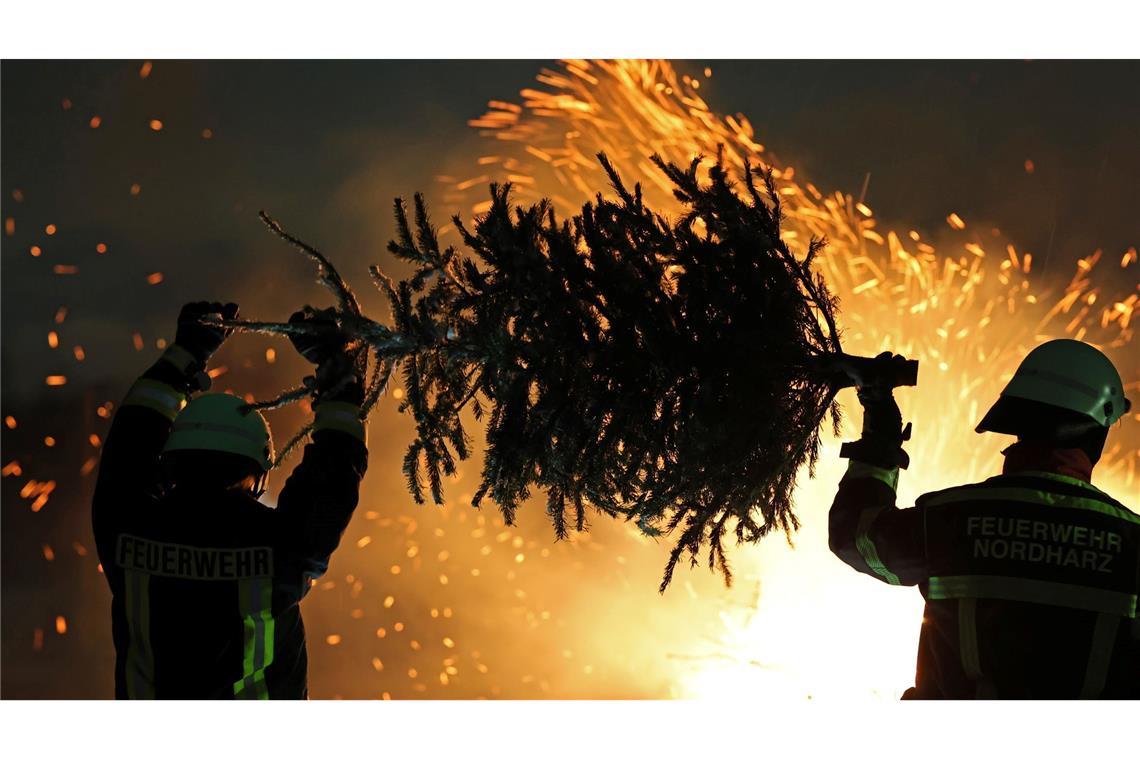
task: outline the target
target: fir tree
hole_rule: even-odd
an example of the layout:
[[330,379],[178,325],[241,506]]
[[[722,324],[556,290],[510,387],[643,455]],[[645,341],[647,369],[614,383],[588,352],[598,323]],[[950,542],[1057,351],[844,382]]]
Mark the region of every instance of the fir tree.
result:
[[[739,188],[718,162],[703,184],[698,178],[699,158],[685,168],[653,159],[673,184],[684,212],[673,221],[645,206],[639,184],[629,190],[603,155],[599,155],[617,198],[598,196],[570,220],[558,220],[548,200],[526,208],[512,206],[509,185],[491,185],[491,207],[469,229],[455,217],[467,253],[441,247],[421,195],[416,195],[411,220],[404,202],[395,201],[397,236],[388,250],[414,265],[413,276],[396,283],[374,266],[370,273],[391,304],[391,326],[363,317],[354,296],[325,257],[266,218],[272,229],[317,260],[322,282],[336,295],[342,328],[372,352],[366,414],[397,371],[407,394],[399,409],[413,414],[417,433],[403,461],[408,487],[417,502],[443,502],[443,481],[471,451],[460,415],[466,408],[485,426],[487,446],[475,506],[490,497],[510,524],[519,505],[540,490],[557,537],[585,528],[589,510],[634,521],[645,534],[677,536],[660,587],[665,590],[680,559],[701,557],[731,580],[724,539],[753,542],[775,529],[790,532],[798,527],[791,498],[797,474],[817,461],[824,418],[838,426],[841,349],[834,298],[811,264],[825,241],[813,240],[799,258],[780,237],[781,206],[771,175],[746,167]],[[270,323],[236,322],[237,328],[282,333],[306,328]],[[303,386],[261,407],[304,396]]]

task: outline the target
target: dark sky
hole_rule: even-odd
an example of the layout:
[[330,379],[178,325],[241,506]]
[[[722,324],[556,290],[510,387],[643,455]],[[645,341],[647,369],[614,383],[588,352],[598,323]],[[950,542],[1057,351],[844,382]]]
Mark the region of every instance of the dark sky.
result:
[[[149,77],[139,78],[140,61],[5,62],[0,67],[0,215],[16,227],[1,238],[0,309],[3,413],[20,421],[3,431],[4,463],[18,459],[23,475],[3,478],[4,696],[107,696],[112,682],[106,585],[93,566],[88,508],[98,437],[107,431],[96,405],[123,397],[129,381],[157,357],[156,338],[170,338],[179,305],[198,298],[238,299],[249,316],[282,319],[305,300],[328,304],[308,264],[265,231],[255,214],[262,207],[329,254],[375,316],[387,314],[365,283],[370,262],[400,273],[386,253],[393,196],[440,189],[436,175],[472,176],[474,158],[490,150],[467,120],[482,114],[488,100],[516,100],[546,62],[155,62]],[[770,153],[825,191],[861,192],[885,226],[899,223],[934,239],[954,211],[974,225],[996,225],[1054,279],[1067,277],[1076,258],[1102,246],[1112,257],[1140,243],[1140,100],[1134,95],[1140,64],[1133,62],[830,62],[694,61],[679,66],[695,73],[713,67],[700,92],[715,112],[747,114]],[[698,590],[661,601],[654,591],[667,543],[649,548],[600,523],[586,541],[551,543],[549,526],[536,504],[489,559],[463,520],[480,520],[463,503],[479,458],[464,464],[468,478],[448,487],[460,506],[441,511],[412,505],[399,469],[412,422],[389,404],[370,423],[370,468],[361,507],[328,576],[340,584],[307,601],[314,695],[371,696],[397,683],[396,696],[416,696],[404,668],[440,653],[439,635],[461,633],[465,645],[495,653],[491,674],[510,696],[540,695],[543,673],[557,675],[554,694],[592,697],[659,695],[663,655],[712,638],[727,598],[714,576],[698,571],[684,577]],[[306,369],[281,341],[242,335],[224,346],[213,366],[232,365],[222,381],[262,398],[297,381]],[[626,639],[592,639],[597,619],[641,620],[656,634],[650,647],[632,624],[619,626]],[[18,495],[26,481],[59,481],[48,507],[34,513]],[[424,653],[372,633],[391,617],[425,642]],[[270,414],[278,442],[301,425],[302,411],[295,406]],[[458,684],[428,695],[484,696],[486,683],[465,671]],[[549,631],[515,612],[524,587],[530,608],[554,611]],[[446,594],[434,578],[443,548],[452,552]],[[566,641],[598,669],[563,666]],[[517,569],[516,541],[524,541],[528,559],[516,582],[495,580]],[[456,619],[436,618],[434,607],[455,598]],[[48,373],[69,377],[62,389],[43,386]],[[405,553],[409,535],[425,547],[420,558]],[[369,584],[359,601],[346,572]],[[270,345],[280,353],[271,368],[259,356]],[[584,579],[581,559],[614,555],[614,562],[591,561]],[[67,615],[68,634],[56,634],[56,615]],[[386,592],[400,599],[391,611],[379,604]],[[397,560],[407,571],[394,580],[387,567]],[[79,267],[76,275],[54,274],[57,264]],[[340,647],[323,644],[331,633],[346,635]],[[839,571],[820,537],[814,547]],[[370,662],[376,654],[389,664],[382,675]],[[52,321],[60,306],[70,309],[62,325]],[[350,610],[368,605],[366,618],[349,618]],[[59,333],[59,348],[48,346],[49,329]],[[165,275],[157,286],[145,281],[153,271]],[[136,331],[145,339],[145,351],[133,348]],[[483,581],[466,575],[479,562]]]
[[[515,99],[546,61],[157,62],[144,81],[137,61],[4,62],[2,67],[2,217],[15,219],[15,235],[3,237],[3,389],[6,397],[39,391],[48,373],[66,373],[74,384],[106,379],[124,383],[138,368],[130,337],[137,329],[148,342],[166,335],[180,302],[202,296],[243,299],[248,313],[282,317],[294,307],[273,294],[305,287],[312,273],[265,233],[254,214],[264,207],[341,259],[350,281],[363,279],[367,262],[384,260],[392,196],[434,187],[434,176],[479,154],[479,138],[465,120],[481,114],[488,99]],[[695,72],[710,64],[715,74],[701,92],[716,111],[745,113],[757,127],[759,140],[822,187],[858,193],[867,181],[866,199],[881,217],[933,230],[952,212],[1000,227],[1043,266],[1066,272],[1075,258],[1101,246],[1114,255],[1140,242],[1140,100],[1134,95],[1140,67],[1136,62],[699,61],[681,65]],[[48,351],[45,335],[60,304],[70,309],[59,351]],[[68,348],[82,344],[90,359],[77,366]],[[164,283],[150,288],[143,278],[154,270],[164,272]],[[75,277],[53,274],[56,264],[79,266]],[[105,257],[94,253],[99,241],[110,247]],[[160,133],[147,127],[157,117],[165,126]],[[33,244],[45,251],[38,259],[28,255]],[[60,230],[49,238],[43,231],[49,222]],[[97,130],[87,125],[96,114],[103,120]]]

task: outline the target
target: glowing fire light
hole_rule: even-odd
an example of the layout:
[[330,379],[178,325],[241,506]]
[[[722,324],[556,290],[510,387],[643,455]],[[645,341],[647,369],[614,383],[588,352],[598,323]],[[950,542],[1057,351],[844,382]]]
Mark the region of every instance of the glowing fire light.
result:
[[[486,114],[469,122],[494,144],[469,177],[446,177],[444,199],[478,214],[485,209],[485,182],[512,178],[516,202],[550,197],[563,215],[573,214],[597,190],[608,186],[593,156],[604,150],[627,181],[641,181],[648,203],[665,210],[678,208],[665,181],[646,159],[653,153],[682,164],[701,154],[705,172],[721,147],[726,165],[739,172],[746,157],[753,166],[771,168],[784,204],[786,241],[804,248],[811,237],[826,237],[830,244],[818,264],[844,305],[845,349],[869,355],[888,349],[922,361],[920,387],[898,393],[905,417],[914,422],[915,438],[908,446],[913,464],[901,480],[900,505],[925,491],[980,479],[997,471],[1003,439],[975,436],[971,429],[1030,347],[1055,336],[1087,340],[1107,352],[1122,371],[1129,394],[1140,392],[1140,353],[1132,349],[1131,316],[1138,302],[1136,278],[1098,266],[1100,250],[1082,259],[1070,283],[1056,287],[1031,280],[1033,254],[1018,251],[1013,242],[999,255],[954,211],[946,216],[947,227],[929,238],[911,226],[892,227],[851,194],[822,191],[756,140],[757,132],[745,115],[717,115],[697,92],[700,84],[663,61],[573,61],[540,72],[541,89],[523,89],[520,104],[492,101]],[[712,663],[698,668],[680,685],[679,694],[752,698],[761,693],[804,696],[852,692],[894,697],[911,681],[921,602],[917,594],[884,587],[845,568],[826,549],[826,509],[843,469],[833,440],[815,480],[802,479],[797,495],[803,526],[793,553],[777,541],[735,551],[742,584],[750,574],[764,588],[751,606],[722,613],[725,628]],[[1136,501],[1140,413],[1120,422],[1095,473],[1098,484],[1127,501]],[[867,636],[856,630],[836,657],[830,639],[838,620],[865,620]],[[1127,268],[1137,257],[1130,248],[1120,265]],[[848,423],[843,438],[856,437],[858,428]]]
[[[314,646],[313,679],[344,678],[343,668],[327,668],[318,658],[360,654],[357,647],[371,646],[348,681],[373,680],[382,699],[469,689],[474,678],[489,696],[546,693],[555,674],[563,695],[609,696],[598,679],[606,673],[629,673],[611,693],[722,698],[895,696],[911,682],[921,598],[850,571],[826,550],[826,509],[845,464],[837,456],[838,441],[827,441],[816,480],[802,479],[796,498],[804,525],[791,552],[779,538],[734,552],[738,582],[730,592],[700,570],[680,579],[664,600],[654,593],[663,548],[619,524],[599,520],[591,533],[557,545],[468,510],[469,493],[445,508],[399,514],[400,484],[372,480],[337,561],[356,575],[323,577],[310,603]],[[519,202],[550,196],[563,215],[575,212],[594,191],[608,187],[592,156],[603,148],[629,181],[642,180],[649,203],[663,209],[675,208],[670,191],[645,159],[653,151],[680,163],[725,145],[725,161],[738,171],[744,158],[774,170],[787,217],[787,239],[794,248],[821,234],[831,242],[819,265],[843,301],[847,347],[864,354],[890,348],[923,361],[920,387],[898,394],[905,414],[915,425],[911,468],[902,476],[900,504],[929,489],[986,476],[996,470],[1001,440],[973,436],[969,429],[1027,348],[1048,337],[1071,334],[1102,346],[1122,369],[1133,399],[1140,389],[1132,337],[1137,251],[1095,253],[1082,260],[1072,281],[1050,290],[1034,273],[1034,256],[980,220],[938,210],[938,230],[921,230],[891,221],[888,208],[873,208],[858,195],[824,191],[762,144],[747,117],[717,115],[702,98],[702,83],[661,61],[567,62],[542,73],[517,103],[492,101],[488,113],[472,122],[493,145],[459,176],[443,178],[446,200],[467,211],[484,209],[488,181],[511,179]],[[1119,424],[1097,473],[1098,484],[1129,502],[1135,494],[1139,412]],[[27,479],[15,458],[2,468],[33,513],[46,509],[57,483]],[[76,431],[84,453],[72,465],[85,478],[95,473],[100,437]],[[530,654],[511,637],[533,632],[561,655]],[[69,438],[48,452],[38,446],[21,457],[30,470],[36,458],[76,450]],[[95,402],[97,419],[108,421],[115,405]],[[861,624],[844,627],[843,646],[835,645],[836,628],[853,619]],[[492,641],[473,619],[482,617],[494,626]],[[260,363],[235,358],[235,375]],[[88,631],[73,609],[66,611],[76,631]],[[32,648],[43,651],[44,628],[36,628]],[[564,594],[570,576],[581,580],[581,590]],[[65,385],[67,377],[52,374],[45,385]],[[63,325],[68,309],[60,306],[53,321]],[[135,349],[146,347],[141,333],[133,334]],[[841,437],[854,438],[858,417]],[[393,387],[393,409],[405,394]],[[268,348],[266,365],[282,358]]]

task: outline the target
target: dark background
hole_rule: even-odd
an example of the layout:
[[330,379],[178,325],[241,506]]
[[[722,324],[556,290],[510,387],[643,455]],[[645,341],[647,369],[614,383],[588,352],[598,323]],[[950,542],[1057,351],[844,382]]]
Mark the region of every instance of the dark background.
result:
[[[44,375],[65,369],[79,381],[128,378],[132,335],[139,328],[148,341],[168,331],[173,301],[198,294],[224,296],[232,280],[255,281],[267,304],[275,288],[307,280],[304,268],[276,269],[281,248],[265,235],[253,214],[262,207],[318,237],[328,251],[358,251],[350,279],[381,254],[390,231],[390,198],[433,187],[433,176],[474,153],[479,138],[465,121],[481,114],[488,99],[510,99],[532,80],[542,61],[156,62],[148,79],[140,79],[138,62],[6,62],[2,66],[3,217],[16,219],[15,234],[3,238],[3,391],[21,399],[40,391]],[[1069,271],[1073,260],[1099,247],[1114,255],[1137,243],[1140,167],[1140,100],[1134,96],[1140,70],[1137,62],[700,61],[680,64],[682,70],[714,69],[701,94],[719,111],[746,114],[758,129],[758,138],[820,185],[859,194],[882,216],[933,229],[953,210],[971,221],[992,220],[1043,268]],[[47,322],[61,303],[68,303],[71,338],[99,352],[82,367],[43,350]],[[167,284],[139,288],[140,274],[162,270]],[[51,266],[59,263],[80,266],[80,277],[51,276]],[[111,253],[97,258],[95,243],[106,242]],[[161,133],[147,127],[154,117],[165,123]],[[27,255],[31,244],[44,249],[38,260]],[[51,222],[60,230],[50,239],[42,231]],[[95,114],[103,119],[98,130],[86,126]],[[81,276],[97,265],[99,277]]]
[[[435,188],[437,174],[465,175],[484,142],[465,122],[482,114],[489,99],[515,100],[545,61],[155,62],[147,79],[139,76],[140,61],[5,61],[0,68],[0,215],[15,226],[4,234],[0,280],[2,412],[19,420],[16,429],[3,428],[3,463],[18,459],[25,475],[3,480],[3,696],[107,696],[110,676],[109,641],[99,614],[79,628],[77,609],[104,609],[106,592],[86,533],[90,475],[76,482],[76,470],[98,452],[87,436],[106,432],[95,405],[122,397],[127,385],[156,355],[155,340],[172,338],[173,319],[181,302],[202,298],[238,299],[248,315],[284,318],[303,298],[322,299],[308,267],[264,231],[255,214],[263,207],[333,256],[350,282],[365,282],[367,264],[387,260],[391,197]],[[761,142],[817,185],[862,196],[879,217],[927,230],[941,228],[952,210],[975,224],[996,225],[1023,251],[1032,251],[1038,276],[1067,279],[1076,259],[1102,247],[1113,258],[1140,242],[1140,102],[1135,93],[1140,71],[1138,62],[987,61],[697,61],[677,64],[682,71],[714,70],[700,92],[715,111],[747,114]],[[268,345],[278,346],[280,376],[261,372],[242,388],[263,396],[300,376],[302,366],[278,344],[245,337],[242,354],[224,349],[218,361],[239,373]],[[29,477],[61,481],[48,508],[34,515],[17,493]],[[374,458],[373,469],[398,482],[398,457]],[[405,494],[389,498],[407,515],[418,514]],[[54,617],[69,615],[69,634],[55,634]],[[67,386],[44,387],[49,374],[67,375]],[[53,274],[55,265],[77,266],[77,275]],[[402,449],[406,430],[398,426],[392,449]],[[60,348],[47,346],[48,330],[59,332]],[[69,310],[63,325],[52,321],[61,305]],[[82,344],[87,359],[76,362],[73,346]],[[152,272],[164,273],[160,285],[145,283]],[[365,295],[366,309],[378,308],[380,299]],[[56,556],[45,562],[45,543]]]

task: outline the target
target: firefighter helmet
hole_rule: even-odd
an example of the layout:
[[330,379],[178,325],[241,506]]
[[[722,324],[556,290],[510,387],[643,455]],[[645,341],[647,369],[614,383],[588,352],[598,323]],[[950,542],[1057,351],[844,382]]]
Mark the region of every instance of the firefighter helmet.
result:
[[1123,384],[1120,375],[1111,362],[1101,351],[1086,343],[1069,339],[1057,339],[1039,345],[1026,356],[996,402],[977,426],[976,431],[1018,434],[1022,432],[1015,410],[1021,401],[1033,402],[1029,406],[1044,405],[1048,408],[1063,410],[1064,416],[1107,429],[1129,411],[1132,403],[1124,397]]
[[164,453],[183,450],[213,451],[233,454],[254,460],[264,473],[272,467],[273,451],[271,435],[264,417],[257,411],[244,408],[246,402],[239,397],[223,393],[206,393],[192,400],[175,418],[172,431],[163,449]]

